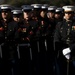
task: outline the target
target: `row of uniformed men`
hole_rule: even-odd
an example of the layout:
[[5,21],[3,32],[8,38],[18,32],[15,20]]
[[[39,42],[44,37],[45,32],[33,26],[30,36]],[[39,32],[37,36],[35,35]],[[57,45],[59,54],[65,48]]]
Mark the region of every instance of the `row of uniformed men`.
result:
[[[53,73],[53,62],[51,59],[50,64],[48,59],[48,63],[48,64],[52,65],[50,66],[48,65],[47,67],[47,65],[46,54],[47,56],[46,52],[46,48],[48,50],[46,45],[48,44],[45,43],[46,35],[47,34],[45,34],[48,29],[48,35],[49,33],[50,32],[53,32],[49,30],[51,27],[51,25],[49,26],[48,18],[47,17],[43,18],[36,12],[39,12],[39,9],[34,12],[33,13],[35,14],[31,14],[32,8],[31,6],[23,6],[23,18],[21,18],[17,23],[16,21],[12,19],[11,12],[11,6],[9,5],[2,5],[1,8],[1,13],[0,30],[0,43],[1,43],[0,47],[1,53],[0,51],[1,57],[1,73],[4,75],[5,71],[7,75],[16,75],[21,74],[19,75],[26,74],[28,75],[33,74],[38,74],[36,75],[43,74],[48,74]],[[14,15],[15,19],[16,17],[20,18],[22,11],[20,10],[13,10],[14,12],[12,13],[16,15]],[[51,57],[53,53],[52,49],[53,51],[52,43],[52,37],[49,36],[47,41],[48,41],[49,45],[51,44],[51,53],[52,53],[50,57]],[[36,31],[38,35],[37,37],[36,35]],[[49,55],[50,51],[48,54],[48,58],[49,58]],[[50,40],[51,42],[49,42]],[[52,71],[49,71],[50,70]]]
[[[42,12],[45,13],[45,16],[41,16],[39,15],[40,11],[38,8],[39,8],[39,5],[35,6],[35,11],[31,12],[32,11],[32,7],[28,5],[21,6],[23,7],[23,19],[21,18],[18,23],[12,19],[11,12],[11,6],[9,5],[1,5],[1,13],[0,30],[0,43],[1,43],[0,47],[1,53],[0,51],[1,57],[1,70],[2,74],[4,75],[3,71],[7,73],[7,75],[16,75],[21,74],[19,75],[26,74],[28,75],[33,74],[39,75],[44,74],[46,75],[53,74],[51,75],[56,74],[53,67],[54,67],[55,64],[54,63],[55,58],[54,54],[53,39],[54,31],[56,24],[56,18],[55,20],[54,15],[51,19],[50,16],[49,12],[47,16],[46,13],[48,12]],[[20,16],[20,12],[22,13],[20,10],[13,10],[13,15],[14,13],[17,18],[18,17]],[[71,6],[69,7],[70,6],[65,6],[65,11],[69,12],[70,11],[74,12],[74,7],[73,10]],[[55,7],[53,7],[48,10],[52,13],[55,13]],[[42,11],[48,11],[46,10],[48,9],[44,10]],[[61,19],[62,20],[63,20],[63,16]],[[16,14],[17,14],[19,15],[16,16]],[[58,9],[57,11],[59,11]],[[58,20],[60,21],[60,19]]]

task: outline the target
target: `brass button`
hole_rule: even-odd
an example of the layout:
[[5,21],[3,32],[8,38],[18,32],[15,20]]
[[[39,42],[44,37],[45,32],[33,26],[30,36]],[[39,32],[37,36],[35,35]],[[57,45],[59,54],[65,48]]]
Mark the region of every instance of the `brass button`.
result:
[[33,27],[32,28],[33,30]]
[[7,39],[7,37],[4,38]]
[[67,25],[70,26],[70,24]]
[[67,30],[70,31],[70,29]]
[[63,32],[61,31],[60,31],[61,33]]
[[24,38],[21,39],[24,40]]
[[67,41],[70,41],[68,38]]
[[63,29],[62,27],[61,29]]
[[6,25],[5,28],[7,27]]
[[43,28],[43,25],[42,26]]
[[11,29],[10,31],[12,31]]
[[30,23],[28,21],[25,23]]

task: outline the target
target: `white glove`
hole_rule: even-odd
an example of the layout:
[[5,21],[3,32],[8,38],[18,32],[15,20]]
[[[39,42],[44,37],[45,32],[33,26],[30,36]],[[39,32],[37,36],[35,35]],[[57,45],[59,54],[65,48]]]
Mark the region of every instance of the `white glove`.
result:
[[66,59],[70,59],[70,53],[66,55],[65,56]]
[[70,52],[71,52],[70,48],[64,48],[66,49],[62,49],[64,50],[62,51],[64,56],[67,58],[65,59],[70,59]]

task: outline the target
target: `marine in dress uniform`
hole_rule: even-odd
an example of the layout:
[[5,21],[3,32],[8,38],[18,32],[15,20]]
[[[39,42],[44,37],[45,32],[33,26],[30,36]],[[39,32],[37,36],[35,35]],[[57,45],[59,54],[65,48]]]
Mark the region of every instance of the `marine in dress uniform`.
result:
[[75,34],[74,36],[75,32],[75,27],[74,29],[75,25],[75,21],[73,19],[75,7],[73,6],[64,6],[64,15],[65,19],[62,20],[64,21],[62,21],[57,24],[54,36],[55,51],[55,54],[57,58],[59,69],[59,75],[73,75],[73,74],[75,70],[75,68],[73,64],[73,61],[70,61],[73,59],[74,55],[71,53],[74,53],[75,47],[74,48],[75,41],[74,43],[75,39]]
[[31,16],[32,6],[28,5],[23,5],[22,12],[23,10],[23,19],[19,26],[18,33],[19,31],[19,46],[20,60],[20,75],[24,74],[28,75],[32,74],[31,71],[32,73],[31,68],[31,64],[32,56],[30,44],[30,35],[32,34],[31,29],[31,24],[32,24],[31,20]]
[[1,13],[2,19],[1,20],[1,24],[0,29],[1,27],[0,35],[2,36],[0,36],[2,43],[1,45],[2,49],[2,61],[3,65],[2,63],[3,67],[3,73],[4,71],[3,75],[4,75],[5,72],[7,75],[13,75],[11,74],[16,75],[18,74],[18,68],[17,70],[18,66],[17,64],[18,60],[17,62],[18,59],[16,45],[16,38],[15,34],[18,27],[17,23],[13,21],[11,13],[12,7],[12,6],[5,4],[3,5],[1,5]]
[[[59,8],[56,8],[55,13],[55,18],[56,24],[59,22],[63,21],[64,11],[65,10],[61,7],[57,7]],[[55,58],[55,65],[54,63],[55,67],[55,74],[59,73],[58,70],[59,72],[58,67],[57,58]]]
[[38,29],[39,43],[39,57],[40,71],[40,75],[43,74],[47,74],[47,61],[46,58],[47,60],[46,56],[47,48],[46,35],[47,30],[48,26],[48,22],[49,24],[47,14],[47,8],[49,7],[42,5],[41,7],[39,21],[39,25]]
[[[34,32],[36,32],[35,35],[33,37],[35,37],[33,41],[32,44],[31,44],[32,46],[31,47],[32,47],[32,56],[33,56],[34,71],[35,73],[34,74],[39,75],[39,72],[40,72],[39,62],[41,62],[39,61],[39,52],[40,52],[40,48],[39,48],[39,35],[38,35],[38,30],[39,30],[40,10],[41,10],[41,6],[42,6],[42,4],[31,4],[31,6],[33,6],[34,8],[32,11],[33,12],[32,19],[35,21],[38,22],[38,25],[35,25],[35,28],[34,29],[36,30]],[[35,28],[36,28],[36,29]]]
[[58,7],[55,11],[55,17],[56,23],[57,23],[63,20],[64,13],[64,9],[62,7]]
[[[55,28],[56,24],[55,15],[55,11],[57,7],[58,6],[49,6],[48,9],[48,14],[47,12],[48,20],[49,24],[47,28],[47,32],[45,33],[47,33],[46,37],[47,43],[47,55],[48,69],[48,74],[54,74],[54,53],[53,40]],[[51,58],[53,59],[50,59]]]
[[[39,63],[38,58],[38,48],[37,41],[38,39],[36,35],[37,30],[38,26],[38,19],[33,18],[32,13],[32,12],[34,9],[31,5],[32,9],[31,12],[29,12],[31,16],[31,18],[29,22],[28,20],[30,27],[29,36],[28,37],[30,41],[30,45],[32,54],[31,59],[32,63],[31,67],[32,65],[32,74],[34,75],[36,75],[34,74],[39,75],[39,71],[37,70],[39,70],[38,66],[39,68],[39,64],[38,61]],[[26,4],[25,6],[27,7]],[[24,5],[23,4],[23,6],[24,6]],[[26,11],[26,10],[25,9],[25,11]]]

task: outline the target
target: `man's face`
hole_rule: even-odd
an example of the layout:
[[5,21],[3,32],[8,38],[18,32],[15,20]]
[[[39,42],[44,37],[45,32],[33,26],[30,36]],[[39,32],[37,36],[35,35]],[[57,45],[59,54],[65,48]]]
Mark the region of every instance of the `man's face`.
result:
[[20,20],[20,18],[18,17],[13,17],[14,21],[19,22]]
[[65,12],[65,16],[64,14],[65,18],[65,19],[69,20],[69,19],[73,18],[74,13],[72,12]]
[[16,14],[18,15],[13,15],[13,17],[14,21],[19,22],[21,21],[22,17],[22,15],[20,14]]
[[49,18],[51,18],[55,17],[55,12],[50,11],[48,12]]
[[62,17],[62,13],[55,13],[55,17],[56,19],[60,19]]
[[6,18],[10,17],[10,13],[12,12],[8,11],[2,11],[2,13],[1,14],[3,19],[8,19]]
[[31,16],[31,12],[29,11],[24,11],[23,14],[23,18],[28,20]]
[[40,13],[41,18],[42,17],[46,17],[44,16],[48,13],[47,12],[42,10]]

